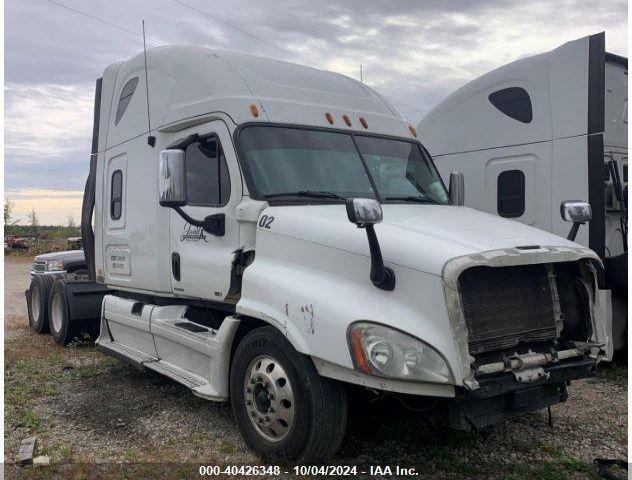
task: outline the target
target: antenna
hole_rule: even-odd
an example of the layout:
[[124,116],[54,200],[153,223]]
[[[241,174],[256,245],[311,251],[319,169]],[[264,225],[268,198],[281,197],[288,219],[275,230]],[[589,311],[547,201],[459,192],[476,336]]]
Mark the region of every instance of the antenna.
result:
[[149,96],[148,79],[147,56],[146,46],[145,25],[144,18],[142,21],[143,44],[144,54],[144,68],[145,72],[146,94],[147,109],[148,127],[148,137],[147,139],[150,146],[154,147],[155,143],[155,137],[151,135],[150,109]]
[[363,67],[361,63],[360,66],[360,80],[363,84]]

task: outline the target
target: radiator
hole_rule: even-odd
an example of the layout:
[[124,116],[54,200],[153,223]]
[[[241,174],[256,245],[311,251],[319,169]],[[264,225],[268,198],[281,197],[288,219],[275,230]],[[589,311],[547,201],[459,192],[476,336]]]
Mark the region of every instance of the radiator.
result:
[[478,266],[465,270],[459,277],[459,288],[463,312],[468,330],[470,355],[486,352],[500,350],[513,347],[522,342],[544,341],[556,338],[555,309],[554,299],[555,291],[551,286],[546,264],[503,267],[494,267]]

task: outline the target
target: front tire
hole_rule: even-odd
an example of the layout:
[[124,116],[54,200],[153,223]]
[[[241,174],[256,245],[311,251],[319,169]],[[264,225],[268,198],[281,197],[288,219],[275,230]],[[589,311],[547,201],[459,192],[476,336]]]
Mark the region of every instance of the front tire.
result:
[[234,355],[230,378],[230,391],[232,408],[241,432],[248,446],[260,454],[268,461],[299,461],[305,463],[315,463],[329,459],[340,446],[346,429],[347,419],[347,404],[346,391],[341,383],[319,376],[310,358],[297,352],[283,335],[272,327],[263,327],[252,331],[243,338]]

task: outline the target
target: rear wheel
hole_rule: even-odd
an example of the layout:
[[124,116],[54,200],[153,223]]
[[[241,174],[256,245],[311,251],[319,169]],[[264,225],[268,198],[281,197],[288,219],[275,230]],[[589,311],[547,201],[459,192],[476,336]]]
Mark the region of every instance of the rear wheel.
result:
[[74,339],[80,336],[81,332],[80,326],[75,322],[70,322],[67,299],[64,289],[65,279],[59,279],[54,282],[50,295],[48,309],[49,322],[51,334],[57,343],[63,346],[67,345]]
[[230,381],[231,404],[239,427],[247,444],[269,461],[288,461],[317,462],[329,459],[340,446],[346,429],[347,415],[346,391],[341,383],[319,376],[310,358],[297,352],[282,334],[272,327],[263,327],[252,331],[243,338],[236,350],[231,370]]
[[31,280],[28,296],[27,307],[30,327],[38,333],[49,333],[48,308],[48,302],[51,289],[55,278],[53,275],[35,275]]

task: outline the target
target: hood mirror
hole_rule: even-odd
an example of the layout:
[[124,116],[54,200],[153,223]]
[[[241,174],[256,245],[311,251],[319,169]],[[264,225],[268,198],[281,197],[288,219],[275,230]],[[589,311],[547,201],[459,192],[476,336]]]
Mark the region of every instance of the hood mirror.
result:
[[572,200],[570,201],[562,201],[560,208],[560,213],[563,220],[566,221],[573,222],[573,225],[567,239],[569,240],[574,241],[578,232],[580,225],[581,225],[590,221],[592,217],[591,204],[577,200]]
[[464,186],[464,176],[462,172],[451,172],[449,179],[449,199],[451,205],[460,206],[464,206],[464,197],[465,193]]
[[159,162],[159,204],[164,207],[168,207],[172,208],[185,206],[187,202],[186,182],[185,154],[184,150],[172,149],[160,151]]
[[377,200],[365,198],[351,198],[346,201],[347,214],[350,222],[354,223],[360,227],[381,222],[383,218],[383,214],[381,206]]
[[392,269],[384,265],[381,249],[374,228],[374,224],[382,222],[383,214],[381,206],[378,200],[362,198],[350,198],[346,200],[346,208],[349,221],[366,230],[369,246],[371,258],[371,263],[370,278],[373,284],[378,288],[390,291],[394,289],[395,285],[395,275]]

